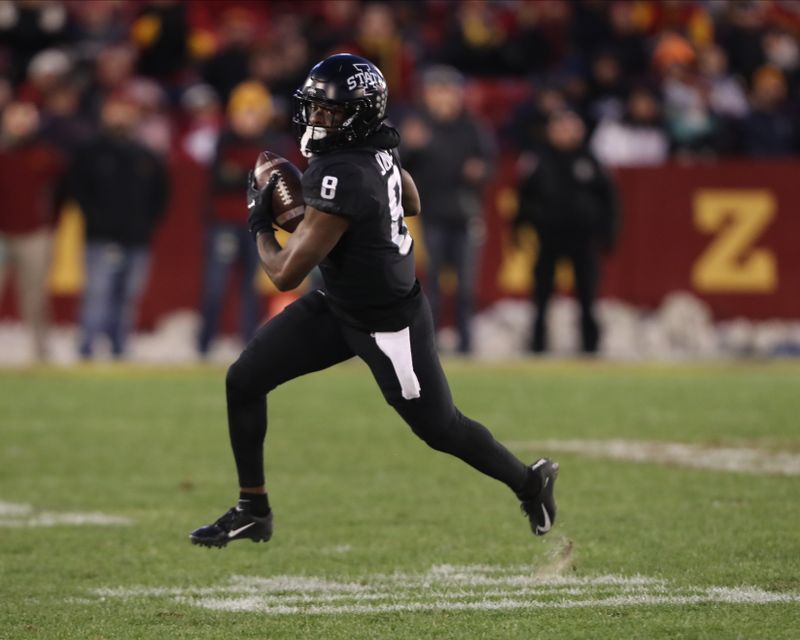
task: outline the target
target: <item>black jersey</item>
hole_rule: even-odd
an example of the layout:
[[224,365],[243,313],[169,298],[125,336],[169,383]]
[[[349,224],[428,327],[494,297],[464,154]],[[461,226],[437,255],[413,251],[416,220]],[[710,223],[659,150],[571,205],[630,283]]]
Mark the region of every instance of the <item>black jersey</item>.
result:
[[323,212],[346,217],[350,222],[350,226],[335,247],[320,265],[330,306],[336,315],[353,326],[368,331],[397,331],[407,326],[419,303],[420,292],[415,273],[413,241],[403,220],[402,195],[400,164],[395,151],[365,147],[335,151],[314,158],[302,179],[305,203]]

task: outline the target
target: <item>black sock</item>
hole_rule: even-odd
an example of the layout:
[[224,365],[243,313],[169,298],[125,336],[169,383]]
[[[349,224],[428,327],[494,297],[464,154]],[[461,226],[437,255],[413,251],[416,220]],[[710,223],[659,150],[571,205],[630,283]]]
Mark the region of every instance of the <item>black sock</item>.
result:
[[254,493],[240,492],[239,503],[239,507],[247,510],[256,516],[265,516],[270,512],[270,507],[268,497],[266,494]]

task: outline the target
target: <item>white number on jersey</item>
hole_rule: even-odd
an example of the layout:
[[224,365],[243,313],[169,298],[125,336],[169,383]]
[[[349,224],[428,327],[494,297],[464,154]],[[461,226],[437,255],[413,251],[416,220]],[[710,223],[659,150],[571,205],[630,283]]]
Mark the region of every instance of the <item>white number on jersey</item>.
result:
[[321,185],[321,197],[325,199],[332,200],[335,198],[336,190],[338,183],[338,177],[334,176],[324,176]]
[[394,163],[393,155],[385,151],[378,151],[375,156],[383,175],[390,173],[387,183],[391,222],[391,238],[401,255],[407,255],[411,248],[413,241],[404,222],[404,213],[402,205],[402,183],[400,170]]

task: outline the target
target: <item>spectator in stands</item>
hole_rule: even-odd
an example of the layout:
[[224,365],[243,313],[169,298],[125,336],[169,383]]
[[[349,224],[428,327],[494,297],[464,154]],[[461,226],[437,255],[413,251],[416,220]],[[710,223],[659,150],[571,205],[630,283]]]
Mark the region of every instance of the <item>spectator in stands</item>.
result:
[[65,42],[68,36],[69,18],[65,2],[32,2],[4,2],[2,6],[2,20],[0,20],[0,54],[5,46],[13,75],[12,80],[16,85],[25,79],[29,61],[39,52],[45,49],[57,46]]
[[742,83],[739,78],[728,73],[728,62],[726,52],[717,45],[711,44],[698,51],[698,89],[707,103],[714,130],[713,138],[715,150],[721,153],[739,153],[741,149],[741,123],[749,112],[748,100]]
[[0,74],[0,111],[2,111],[7,105],[13,101],[14,97],[14,90],[10,80],[6,77]]
[[351,42],[354,38],[356,28],[362,8],[361,0],[340,0],[335,2],[310,3],[311,12],[310,25],[317,24],[325,24],[325,29],[307,28],[306,31],[315,59],[321,58],[333,51],[338,50],[342,43]]
[[239,318],[241,339],[248,342],[257,328],[260,317],[260,304],[255,288],[255,277],[259,264],[256,246],[250,234],[243,197],[247,184],[247,176],[260,152],[268,149],[297,163],[296,145],[290,137],[269,131],[271,112],[271,96],[260,83],[250,81],[241,84],[232,92],[227,111],[227,124],[220,136],[211,170],[210,202],[205,254],[203,297],[201,305],[202,322],[198,340],[198,350],[201,356],[206,356],[217,333],[221,309],[231,269],[239,266],[238,281],[241,304]]
[[28,67],[26,82],[18,88],[18,95],[21,99],[32,102],[41,108],[50,92],[66,80],[72,69],[72,64],[68,55],[63,51],[56,49],[47,49],[40,52],[33,57]]
[[139,111],[139,116],[135,134],[136,139],[158,155],[165,158],[169,155],[172,144],[172,124],[167,109],[167,97],[160,84],[149,78],[138,77],[130,80],[125,87],[125,94],[133,99],[137,104]]
[[82,93],[82,87],[78,79],[68,78],[52,88],[45,97],[42,112],[42,137],[67,155],[71,154],[79,146],[89,138],[92,132],[91,124],[80,112]]
[[107,95],[125,93],[127,85],[135,78],[136,56],[136,50],[127,43],[111,44],[100,50],[94,62],[90,83],[85,93],[83,111],[95,122],[99,121],[102,106]]
[[110,338],[112,355],[117,359],[125,354],[128,335],[133,325],[138,301],[148,278],[152,235],[166,208],[168,192],[167,173],[160,159],[134,137],[140,118],[140,108],[137,102],[125,94],[111,94],[104,99],[101,112],[101,133],[77,150],[70,171],[70,188],[84,215],[86,240],[86,282],[80,320],[79,354],[84,358],[92,357],[96,336],[104,333]]
[[[781,70],[787,82],[787,93],[797,101],[800,97],[798,93],[800,89],[800,38],[785,29],[776,27],[768,30],[762,40],[767,63]],[[800,30],[800,13],[798,13],[798,26]]]
[[273,99],[273,118],[271,127],[288,129],[291,116],[290,98],[295,90],[304,82],[311,64],[309,44],[303,32],[303,24],[294,16],[283,16],[273,22],[270,38],[260,42],[253,48],[249,66],[251,78],[259,80],[269,89]]
[[683,155],[714,155],[719,149],[719,123],[710,107],[709,96],[704,80],[698,73],[696,64],[697,60],[695,51],[685,38],[677,34],[668,33],[661,38],[654,53],[654,62],[663,78],[662,86],[665,120],[674,151]]
[[179,84],[186,67],[188,44],[187,3],[177,0],[144,0],[139,13],[131,28],[131,37],[139,52],[138,60],[139,72],[146,76],[158,79],[167,87]]
[[767,14],[770,3],[750,0],[742,2],[733,2],[727,3],[723,10],[718,28],[718,37],[720,42],[727,54],[732,72],[744,78],[750,78],[753,74],[765,61],[762,39],[765,30]]
[[547,19],[552,9],[543,3],[520,2],[511,6],[514,13],[514,29],[504,47],[503,56],[509,71],[522,75],[543,73],[550,59],[552,52],[547,30]]
[[464,78],[456,69],[446,66],[435,66],[426,71],[423,77],[423,111],[407,118],[402,124],[404,164],[415,177],[424,211],[422,222],[428,258],[427,287],[435,322],[440,322],[441,299],[439,281],[443,269],[448,266],[455,269],[458,280],[456,299],[456,318],[459,335],[458,351],[468,353],[472,348],[471,333],[477,254],[483,236],[482,197],[494,151],[493,141],[480,124],[464,111]]
[[591,72],[589,82],[589,92],[587,99],[586,116],[592,126],[604,119],[619,120],[623,117],[625,106],[625,97],[628,91],[626,83],[618,57],[612,51],[603,51],[591,60]]
[[0,292],[4,285],[9,266],[13,268],[16,276],[16,292],[21,317],[32,332],[34,353],[37,360],[44,360],[47,354],[48,307],[47,277],[51,254],[52,227],[60,200],[60,184],[64,170],[64,163],[55,150],[40,139],[37,134],[39,119],[38,111],[33,103],[13,102],[3,110],[0,132],[0,256]]
[[213,88],[206,84],[195,84],[185,91],[181,100],[181,104],[187,116],[186,126],[181,139],[182,151],[195,162],[200,165],[207,166],[211,165],[215,155],[222,118],[219,100]]
[[716,45],[710,45],[700,50],[698,58],[699,72],[706,86],[710,108],[714,114],[721,118],[737,121],[745,117],[749,110],[746,93],[739,79],[728,72],[728,62],[726,53],[722,48]]
[[404,39],[398,29],[392,8],[388,3],[376,2],[364,5],[358,21],[355,39],[351,46],[346,46],[347,50],[373,61],[383,72],[387,82],[392,91],[392,101],[394,105],[408,100],[411,88],[411,74],[412,70],[410,53],[406,48]]
[[583,61],[590,61],[602,50],[607,47],[612,37],[612,30],[610,18],[611,3],[597,0],[579,0],[572,3],[572,14],[569,26],[571,31],[569,39],[576,49]]
[[[289,119],[291,110],[289,99],[297,88],[301,86],[305,80],[309,68],[314,62],[311,57],[309,43],[303,30],[304,26],[297,16],[283,16],[274,21],[273,35],[280,61],[279,69],[266,83],[274,97],[278,95],[286,104],[282,106],[280,115]],[[397,91],[402,88],[398,84]]]
[[561,258],[567,258],[572,263],[581,315],[582,351],[592,354],[598,350],[600,336],[598,324],[594,316],[593,305],[597,292],[600,268],[599,249],[611,249],[615,240],[619,216],[614,185],[584,143],[585,127],[578,115],[571,111],[562,111],[551,115],[547,130],[549,146],[541,155],[534,172],[520,183],[519,210],[515,225],[530,224],[536,229],[539,240],[539,252],[534,271],[535,281],[534,298],[536,310],[530,347],[537,354],[547,348],[546,311],[553,291],[556,262]]
[[128,36],[129,26],[125,20],[125,6],[116,2],[76,2],[70,4],[70,10],[73,18],[71,27],[73,51],[78,64],[91,63],[105,47],[125,41]]
[[647,42],[643,17],[642,6],[634,2],[613,2],[608,9],[609,26],[611,31],[607,45],[614,51],[625,76],[639,82],[648,70],[648,59]]
[[473,75],[489,76],[507,72],[505,65],[505,49],[508,37],[507,30],[502,23],[500,14],[501,8],[495,3],[466,1],[456,5],[456,15],[449,22],[449,28],[445,40],[441,57],[465,73]]
[[595,130],[591,138],[590,147],[593,153],[602,164],[609,166],[651,166],[663,164],[669,157],[669,140],[664,130],[660,112],[660,107],[655,94],[644,86],[633,88],[627,100],[625,116],[622,120],[604,119]]
[[798,116],[796,111],[791,108],[787,101],[787,87],[784,75],[778,68],[768,65],[758,69],[753,78],[751,97],[751,112],[744,122],[744,145],[747,153],[756,156],[777,156],[790,154],[798,149]]
[[216,92],[222,104],[226,104],[232,90],[250,76],[250,58],[257,31],[255,15],[247,8],[235,6],[225,10],[221,16],[219,30],[219,48],[206,62],[202,70],[202,77]]
[[519,105],[513,118],[511,126],[506,134],[509,139],[510,146],[520,151],[537,153],[548,144],[546,132],[548,120],[553,113],[566,109],[568,104],[565,95],[558,87],[551,84],[542,84],[532,98]]

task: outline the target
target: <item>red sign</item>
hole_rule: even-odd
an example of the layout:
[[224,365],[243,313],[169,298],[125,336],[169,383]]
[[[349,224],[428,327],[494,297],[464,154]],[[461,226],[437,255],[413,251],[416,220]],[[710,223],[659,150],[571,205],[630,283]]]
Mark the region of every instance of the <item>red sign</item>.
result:
[[[602,293],[642,307],[656,307],[668,293],[680,290],[692,292],[710,305],[716,319],[744,316],[755,319],[800,317],[800,160],[772,161],[741,160],[716,163],[621,170],[616,173],[623,209],[622,232],[615,252],[605,261]],[[150,328],[161,315],[177,309],[198,308],[202,283],[203,237],[203,172],[185,160],[172,167],[173,196],[170,211],[155,240],[153,270],[140,313],[141,324]],[[532,288],[532,267],[536,251],[536,235],[523,237],[519,247],[510,241],[509,222],[516,210],[516,193],[513,182],[514,159],[506,156],[500,164],[486,200],[486,234],[477,293],[480,308],[506,296],[527,296]],[[71,294],[57,296],[56,315],[61,320],[75,321],[77,286]],[[224,325],[233,329],[238,306],[236,287],[232,287]],[[571,280],[569,269],[562,269],[558,280],[567,289]],[[421,233],[414,234],[424,261]],[[11,311],[10,301],[6,295],[2,310]]]
[[[623,206],[623,225],[617,248],[605,263],[602,294],[644,307],[655,307],[670,291],[688,291],[704,300],[711,308],[716,319],[744,316],[752,318],[800,318],[800,161],[747,161],[692,165],[673,165],[657,168],[626,169],[615,172]],[[485,249],[480,290],[481,304],[487,304],[505,295],[519,295],[529,289],[532,264],[535,257],[535,239],[522,249],[512,247],[506,228],[515,208],[513,188],[508,183],[495,185],[490,199],[489,232]],[[512,167],[500,174],[511,175]]]

